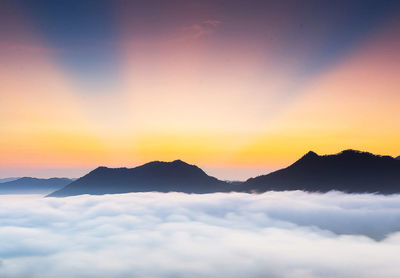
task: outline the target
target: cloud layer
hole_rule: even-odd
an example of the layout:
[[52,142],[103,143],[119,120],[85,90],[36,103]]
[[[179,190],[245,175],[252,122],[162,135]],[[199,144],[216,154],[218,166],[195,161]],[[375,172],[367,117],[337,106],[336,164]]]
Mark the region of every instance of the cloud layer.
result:
[[42,198],[38,196],[0,196],[0,277],[14,278],[121,277],[328,277],[399,277],[398,253],[400,249],[400,195],[385,196],[368,194],[351,195],[334,192],[323,194],[313,194],[301,192],[269,192],[264,194],[256,195],[238,193],[222,193],[202,195],[190,195],[178,193],[144,193],[98,196],[81,196],[66,198]]

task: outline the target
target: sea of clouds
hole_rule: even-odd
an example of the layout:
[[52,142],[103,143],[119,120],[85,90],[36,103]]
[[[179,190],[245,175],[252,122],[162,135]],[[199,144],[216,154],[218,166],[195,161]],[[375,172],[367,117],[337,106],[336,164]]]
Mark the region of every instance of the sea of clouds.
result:
[[262,194],[220,193],[200,195],[177,193],[139,193],[97,196],[80,196],[64,198],[43,198],[37,195],[6,195],[0,196],[0,278],[67,278],[196,277],[267,277],[271,278],[292,277],[339,277],[343,278],[372,277],[400,277],[400,195],[346,194],[335,192],[323,194],[294,191],[290,192],[270,192]]

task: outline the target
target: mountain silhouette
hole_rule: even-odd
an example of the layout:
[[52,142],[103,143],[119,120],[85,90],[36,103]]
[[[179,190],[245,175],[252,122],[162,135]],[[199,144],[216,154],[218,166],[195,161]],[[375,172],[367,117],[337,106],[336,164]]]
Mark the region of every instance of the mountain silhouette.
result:
[[72,180],[67,178],[57,178],[43,179],[28,177],[22,177],[24,178],[19,178],[15,180],[0,183],[0,194],[30,194],[34,193],[39,194],[47,194],[54,191],[62,188],[68,184],[72,182]]
[[400,160],[400,156],[397,156],[396,159],[399,160]]
[[0,183],[3,183],[19,179],[21,177],[11,177],[7,178],[0,178]]
[[352,193],[362,193],[366,192],[388,194],[400,192],[400,161],[389,156],[384,156],[374,155],[370,153],[353,150],[346,150],[334,155],[326,155],[320,156],[314,152],[310,151],[293,164],[286,168],[264,175],[249,179],[240,186],[240,191],[251,192],[263,192],[273,190],[279,191],[286,190],[301,190],[315,192],[325,192],[334,190]]
[[74,181],[63,188],[48,195],[48,197],[60,197],[87,194],[99,195],[104,194],[110,194],[134,192],[147,192],[151,191],[166,192],[205,193],[222,192],[230,191],[231,185],[208,175],[202,170],[196,166],[188,164],[180,160],[176,160],[172,162],[165,162],[155,161],[133,168],[115,168],[99,167],[82,177]]

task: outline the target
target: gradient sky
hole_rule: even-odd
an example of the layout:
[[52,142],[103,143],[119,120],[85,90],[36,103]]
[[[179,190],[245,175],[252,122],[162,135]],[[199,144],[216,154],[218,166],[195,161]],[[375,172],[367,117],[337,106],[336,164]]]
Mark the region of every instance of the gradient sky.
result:
[[125,1],[12,1],[2,0],[0,8],[0,177],[17,176],[79,176],[99,165],[114,167],[125,166],[131,167],[153,160],[173,160],[178,158],[203,167],[207,172],[220,178],[243,179],[288,165],[311,149],[321,154],[334,153],[350,148],[395,156],[400,155],[400,1]]

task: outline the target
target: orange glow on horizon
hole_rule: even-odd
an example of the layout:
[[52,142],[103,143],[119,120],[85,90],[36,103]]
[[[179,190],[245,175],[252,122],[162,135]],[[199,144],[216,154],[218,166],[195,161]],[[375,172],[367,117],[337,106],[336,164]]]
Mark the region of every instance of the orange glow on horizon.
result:
[[108,166],[133,166],[153,160],[169,160],[180,159],[209,168],[274,169],[288,165],[311,149],[321,154],[338,152],[344,149],[351,148],[395,156],[400,155],[400,92],[400,71],[398,22],[383,28],[347,56],[329,68],[312,76],[296,95],[281,96],[294,76],[291,67],[301,64],[301,59],[276,67],[272,63],[273,53],[247,41],[225,49],[218,38],[218,30],[225,22],[211,25],[212,31],[189,37],[179,29],[159,37],[136,41],[129,36],[126,26],[121,26],[120,48],[122,65],[122,82],[118,88],[104,88],[105,93],[100,95],[82,93],[82,89],[57,62],[52,53],[34,32],[27,27],[28,22],[14,22],[21,31],[18,40],[25,41],[25,48],[10,48],[10,44],[0,44],[0,57],[8,58],[0,65],[0,123],[2,131],[0,138],[0,166],[4,169],[15,167],[58,168]]

